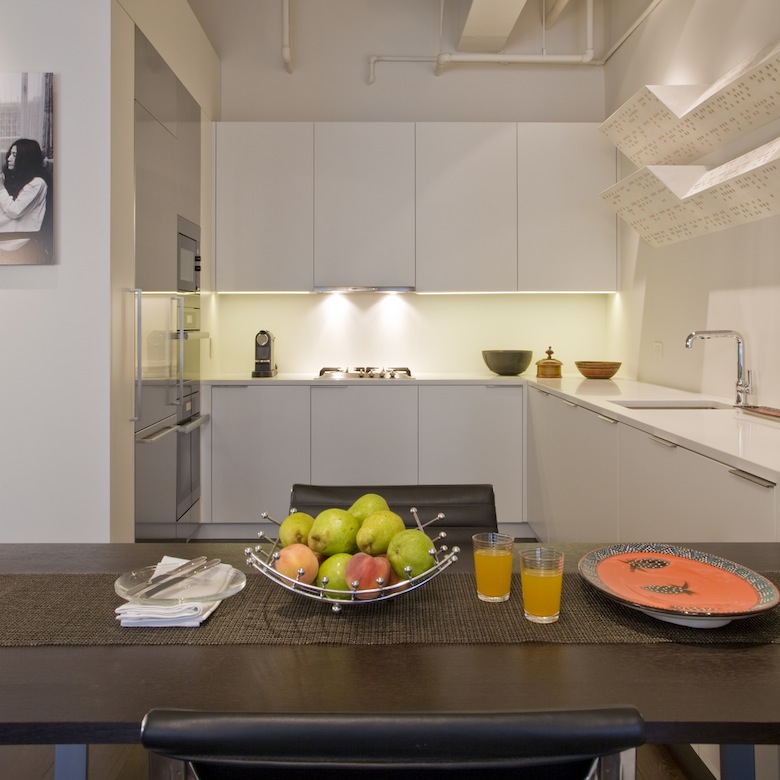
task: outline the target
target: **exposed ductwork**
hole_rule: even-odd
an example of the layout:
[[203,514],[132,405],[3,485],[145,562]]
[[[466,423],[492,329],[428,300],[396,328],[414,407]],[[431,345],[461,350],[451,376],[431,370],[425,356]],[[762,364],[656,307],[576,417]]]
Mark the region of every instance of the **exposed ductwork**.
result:
[[[543,44],[539,54],[508,54],[502,50],[528,0],[472,0],[463,27],[456,51],[441,51],[435,55],[374,55],[369,58],[368,84],[374,84],[376,77],[376,64],[380,62],[406,62],[431,63],[437,76],[447,67],[458,64],[541,65],[558,64],[579,65],[603,65],[622,44],[663,0],[652,0],[642,13],[601,60],[594,59],[594,0],[585,0],[586,16],[586,38],[584,52],[571,54],[548,54]],[[291,45],[290,0],[281,0],[282,34],[281,56],[286,72],[293,74]],[[554,26],[572,0],[554,0],[548,11],[546,0],[543,4],[543,28],[548,29]],[[444,15],[444,0],[440,0],[440,41]]]
[[[536,54],[508,54],[504,52],[441,52],[435,56],[399,56],[377,55],[370,57],[368,84],[373,84],[376,76],[375,67],[378,62],[434,62],[434,72],[438,77],[447,66],[458,64],[499,64],[503,65],[526,64],[604,64],[594,60],[594,0],[586,0],[586,41],[584,53],[578,54],[548,54],[544,51]],[[480,0],[474,0],[469,13],[469,20],[475,12],[479,18],[480,25],[484,25],[484,16],[486,9]],[[556,20],[570,0],[557,0],[552,9]],[[500,15],[498,24],[503,25],[507,38],[511,30],[506,30],[509,17],[505,15]],[[525,0],[517,0],[512,7],[519,13],[525,5]],[[545,27],[553,26],[551,22],[545,21]],[[475,30],[477,26],[477,20],[472,20]],[[441,7],[442,18],[444,4],[442,0]],[[463,30],[469,27],[468,19]]]
[[472,0],[466,20],[463,27],[457,51],[478,52],[497,52],[502,51],[525,5],[528,0]]

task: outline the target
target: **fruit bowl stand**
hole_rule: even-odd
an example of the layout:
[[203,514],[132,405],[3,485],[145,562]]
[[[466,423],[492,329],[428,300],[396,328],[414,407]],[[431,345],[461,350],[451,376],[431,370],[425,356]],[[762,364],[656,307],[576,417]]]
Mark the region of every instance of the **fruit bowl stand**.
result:
[[[418,588],[430,581],[458,560],[460,548],[456,546],[450,548],[443,543],[446,539],[446,532],[442,531],[432,540],[433,546],[429,552],[436,563],[425,572],[393,584],[386,583],[379,579],[376,588],[357,590],[357,582],[352,589],[347,591],[328,588],[328,581],[324,578],[322,586],[305,583],[287,576],[276,570],[275,563],[279,556],[280,542],[261,531],[257,533],[261,543],[252,548],[245,548],[246,563],[282,587],[296,594],[328,603],[334,613],[339,613],[344,606],[369,605],[389,600]],[[410,508],[417,528],[423,530],[434,521],[445,518],[441,512],[432,520],[423,524],[419,519],[416,508]],[[264,512],[262,517],[276,523]]]

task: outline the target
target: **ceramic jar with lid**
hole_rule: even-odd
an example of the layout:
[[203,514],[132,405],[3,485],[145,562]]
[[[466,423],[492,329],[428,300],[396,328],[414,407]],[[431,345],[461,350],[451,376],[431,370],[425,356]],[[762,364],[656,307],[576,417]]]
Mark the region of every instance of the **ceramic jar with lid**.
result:
[[562,362],[556,359],[552,358],[553,352],[551,345],[546,352],[548,358],[537,361],[537,378],[562,378]]

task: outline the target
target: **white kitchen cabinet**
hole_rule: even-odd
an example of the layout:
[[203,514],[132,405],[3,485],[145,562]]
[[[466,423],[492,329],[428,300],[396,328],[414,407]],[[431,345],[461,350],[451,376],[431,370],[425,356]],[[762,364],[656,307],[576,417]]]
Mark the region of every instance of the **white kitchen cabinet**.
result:
[[176,157],[177,172],[176,176],[177,196],[177,213],[196,225],[201,225],[200,203],[201,185],[201,111],[197,102],[181,83],[177,81],[177,134]]
[[616,182],[616,151],[595,123],[559,123],[519,123],[517,127],[518,255],[518,289],[529,291],[613,291],[617,289],[617,218],[612,208],[601,196],[601,192]]
[[488,483],[494,486],[498,521],[502,524],[518,524],[524,521],[523,414],[524,388],[520,385],[480,385],[426,386],[419,387],[419,483],[424,484]]
[[528,522],[539,539],[546,542],[614,542],[618,540],[618,463],[618,425],[614,420],[539,389],[529,387],[527,446],[528,468]]
[[175,136],[137,101],[135,107],[135,270],[136,286],[146,291],[172,291],[177,289],[177,198],[176,163],[177,145]]
[[221,122],[215,128],[215,242],[216,289],[222,291],[280,291],[311,290],[313,283],[313,220],[314,198],[313,167],[313,123],[287,123]]
[[415,139],[413,123],[353,122],[315,123],[314,130],[314,288],[349,287],[415,287]]
[[619,540],[623,542],[654,541],[689,543],[699,541],[775,541],[775,485],[729,466],[624,424],[619,424],[619,433]]
[[293,386],[230,385],[213,387],[211,412],[212,523],[261,524],[261,512],[267,512],[280,522],[288,513],[291,486],[297,482],[310,483],[309,408],[309,386]]
[[417,291],[517,291],[517,127],[515,123],[457,123],[417,123],[416,130]]
[[313,484],[333,485],[388,484],[418,484],[417,387],[392,385],[359,386],[329,383],[311,387],[311,475]]

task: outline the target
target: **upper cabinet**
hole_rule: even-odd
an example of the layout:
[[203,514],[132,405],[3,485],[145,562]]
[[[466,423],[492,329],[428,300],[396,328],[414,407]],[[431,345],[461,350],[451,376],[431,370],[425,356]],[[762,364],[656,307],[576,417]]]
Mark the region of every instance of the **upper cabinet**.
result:
[[216,241],[216,289],[223,291],[265,291],[310,290],[313,284],[313,227],[314,193],[313,166],[313,123],[256,123],[224,122],[216,125],[215,177]]
[[617,290],[617,217],[599,193],[616,182],[616,152],[593,123],[522,123],[517,125],[518,168],[518,289],[525,291],[611,291]]
[[604,291],[616,289],[616,218],[599,193],[615,181],[615,151],[593,123],[331,123],[219,123],[216,127],[216,290],[269,291],[362,288],[415,289],[422,292]]
[[177,92],[176,199],[178,214],[196,225],[200,225],[201,135],[200,129],[201,115],[200,107],[197,102],[180,82],[177,85]]
[[417,139],[417,179],[416,202],[417,224],[417,290],[422,291],[517,291],[517,144],[515,123],[418,123],[416,127]]
[[345,287],[412,288],[415,284],[414,200],[415,192],[415,144],[413,123],[336,123],[315,123],[314,137],[314,287],[321,289]]
[[196,225],[200,225],[200,107],[141,32],[136,29],[135,52],[135,234],[136,286],[148,291],[175,291],[178,285],[177,250],[178,215],[182,216]]

